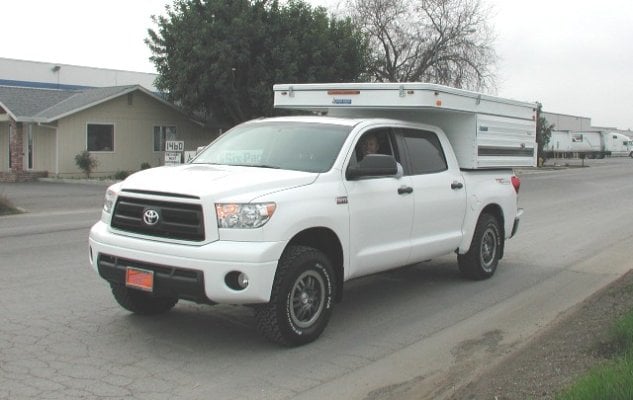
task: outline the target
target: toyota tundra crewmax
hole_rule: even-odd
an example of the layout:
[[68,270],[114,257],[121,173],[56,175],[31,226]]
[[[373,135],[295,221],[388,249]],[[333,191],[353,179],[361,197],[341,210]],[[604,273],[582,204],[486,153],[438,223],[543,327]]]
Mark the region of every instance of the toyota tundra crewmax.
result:
[[324,331],[336,303],[342,300],[344,284],[347,280],[455,253],[458,267],[465,277],[477,280],[491,278],[504,254],[504,242],[515,234],[523,211],[518,208],[519,179],[512,170],[516,167],[536,166],[535,105],[438,85],[422,83],[317,84],[275,85],[273,89],[276,108],[306,111],[306,115],[257,119],[233,127],[199,152],[189,164],[142,170],[107,189],[101,218],[89,233],[89,259],[93,269],[108,283],[117,302],[130,312],[149,315],[167,312],[181,299],[206,304],[229,303],[253,307],[257,329],[268,339],[292,347],[313,341]]

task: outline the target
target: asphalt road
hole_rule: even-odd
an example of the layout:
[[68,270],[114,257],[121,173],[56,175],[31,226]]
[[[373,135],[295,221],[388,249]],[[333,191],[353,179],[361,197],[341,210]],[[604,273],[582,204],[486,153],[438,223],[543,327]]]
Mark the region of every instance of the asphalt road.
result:
[[324,335],[313,344],[293,349],[280,348],[258,337],[250,308],[235,306],[204,306],[181,302],[167,315],[149,318],[131,315],[116,304],[106,283],[88,266],[87,236],[90,225],[98,219],[105,186],[61,183],[0,184],[0,192],[28,211],[21,215],[0,217],[0,399],[323,399],[409,399],[442,398],[488,365],[516,349],[568,309],[632,268],[633,226],[633,160],[626,158],[586,161],[590,167],[521,173],[520,206],[526,210],[517,237],[507,242],[506,255],[493,279],[482,282],[464,281],[457,271],[455,257],[448,257],[349,282]]

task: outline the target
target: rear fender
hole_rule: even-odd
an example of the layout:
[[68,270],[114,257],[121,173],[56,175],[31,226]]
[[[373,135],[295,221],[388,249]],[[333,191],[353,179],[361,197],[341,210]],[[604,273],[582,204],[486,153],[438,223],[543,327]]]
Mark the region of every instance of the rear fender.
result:
[[[503,238],[507,239],[512,230],[512,225],[514,221],[514,217],[507,219],[500,205],[493,203],[494,204],[489,204],[475,212],[469,214],[465,220],[463,231],[464,235],[457,252],[459,254],[464,254],[468,252],[470,248],[473,239],[476,226],[479,219],[482,214],[490,214],[496,218],[502,231],[501,233]],[[501,257],[503,255],[504,246],[502,242],[501,253]],[[508,226],[508,219],[510,222],[510,226]]]

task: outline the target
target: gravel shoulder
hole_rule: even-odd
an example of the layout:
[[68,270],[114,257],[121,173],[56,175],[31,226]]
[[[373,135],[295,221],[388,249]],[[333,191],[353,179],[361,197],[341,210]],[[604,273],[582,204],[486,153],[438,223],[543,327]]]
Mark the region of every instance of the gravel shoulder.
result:
[[609,344],[609,328],[627,312],[633,308],[633,270],[562,315],[544,331],[520,349],[487,370],[483,374],[448,397],[451,400],[499,400],[554,399],[556,394],[590,369],[614,356],[613,351]]

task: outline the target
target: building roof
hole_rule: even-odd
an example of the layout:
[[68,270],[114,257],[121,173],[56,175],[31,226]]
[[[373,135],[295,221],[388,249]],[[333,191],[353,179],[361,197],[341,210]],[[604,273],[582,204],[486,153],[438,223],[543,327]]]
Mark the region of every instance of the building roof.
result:
[[76,94],[70,91],[50,90],[42,89],[24,88],[0,86],[0,105],[15,121],[21,121],[27,118],[35,116],[40,112]]
[[130,89],[135,89],[135,86],[122,86],[120,87],[112,87],[88,89],[75,92],[73,95],[66,98],[37,113],[35,117],[39,119],[43,118],[49,121],[59,119],[65,116],[70,115],[103,102],[130,92]]
[[119,86],[73,90],[60,90],[25,88],[0,86],[0,106],[17,122],[28,122],[49,123],[121,96],[136,91],[141,91],[167,106],[179,111],[174,105],[139,85],[129,85],[127,86]]

